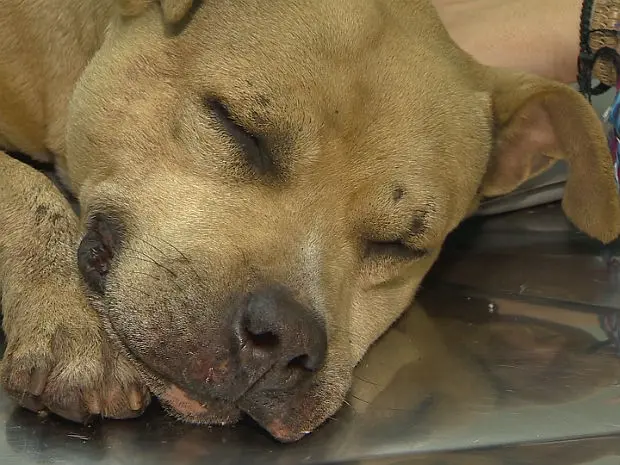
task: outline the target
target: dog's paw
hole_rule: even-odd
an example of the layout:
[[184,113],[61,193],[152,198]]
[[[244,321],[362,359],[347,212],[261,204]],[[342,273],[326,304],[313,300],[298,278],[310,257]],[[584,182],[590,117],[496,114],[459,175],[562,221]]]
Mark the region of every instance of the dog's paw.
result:
[[35,412],[49,411],[69,420],[86,423],[98,416],[117,419],[133,418],[141,415],[150,402],[150,395],[139,374],[118,352],[111,348],[98,327],[93,327],[75,320],[70,327],[59,325],[45,329],[43,323],[29,331],[21,327],[17,337],[8,336],[8,344],[0,368],[0,380],[4,388],[22,407]]

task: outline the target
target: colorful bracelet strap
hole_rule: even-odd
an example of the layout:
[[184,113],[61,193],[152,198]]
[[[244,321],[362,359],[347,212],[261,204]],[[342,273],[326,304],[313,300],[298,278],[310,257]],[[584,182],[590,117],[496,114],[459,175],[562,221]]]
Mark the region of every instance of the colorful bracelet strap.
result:
[[[578,59],[578,70],[577,81],[581,92],[590,100],[592,96],[602,94],[614,86],[619,75],[617,68],[620,24],[620,2],[616,0],[584,0],[583,3],[580,24],[580,51]],[[592,84],[594,76],[600,83],[594,88]]]
[[[612,104],[603,115],[603,120],[606,127],[609,147],[614,166],[614,171],[620,196],[620,56],[617,51],[620,47],[620,0],[584,0],[582,9],[580,29],[580,52],[578,60],[578,71],[577,80],[580,92],[590,101],[593,95],[599,95],[615,87],[615,96]],[[620,312],[604,313],[599,316],[600,325],[607,337],[607,343],[612,345],[620,357]],[[607,257],[609,266],[617,266],[616,259],[612,257]],[[597,86],[593,87],[593,78],[597,78],[600,82]]]
[[[614,172],[620,196],[620,71],[619,60],[617,54],[614,60],[615,66],[615,73],[619,78],[615,86],[615,97],[613,103],[604,114],[604,122],[607,128],[608,141],[612,158],[614,163]],[[599,315],[600,326],[606,334],[608,341],[614,348],[617,354],[620,355],[620,312],[612,312]],[[616,257],[606,257],[608,266],[613,267],[618,266],[618,262]]]
[[[620,192],[620,78],[615,85],[616,92],[614,100],[612,104],[603,115],[603,118],[607,128],[608,141],[615,169],[616,183],[618,186]],[[618,70],[620,70],[620,66],[618,66]]]

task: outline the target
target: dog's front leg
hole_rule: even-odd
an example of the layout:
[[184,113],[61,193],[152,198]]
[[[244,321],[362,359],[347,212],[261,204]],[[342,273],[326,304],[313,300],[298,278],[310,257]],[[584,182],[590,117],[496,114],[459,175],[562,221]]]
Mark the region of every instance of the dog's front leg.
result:
[[88,304],[78,275],[75,252],[79,237],[79,222],[68,203],[51,182],[42,174],[0,151],[0,281],[3,327],[7,340],[7,348],[1,363],[0,379],[4,388],[23,406],[34,411],[48,410],[69,419],[82,422],[94,415],[117,418],[133,417],[141,414],[151,398],[134,368],[109,345],[103,333],[98,317]]

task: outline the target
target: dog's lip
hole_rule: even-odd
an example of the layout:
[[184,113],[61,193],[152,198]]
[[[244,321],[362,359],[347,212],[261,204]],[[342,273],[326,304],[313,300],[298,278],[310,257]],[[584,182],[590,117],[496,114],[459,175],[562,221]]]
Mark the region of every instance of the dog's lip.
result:
[[265,422],[262,418],[254,416],[251,411],[241,410],[246,414],[271,435],[275,439],[283,443],[292,443],[300,440],[304,437],[312,433],[312,431],[306,430],[295,432],[291,429],[287,427],[282,419],[274,419],[269,422]]
[[[250,417],[276,440],[282,443],[294,443],[313,432],[309,430],[298,431],[286,426],[285,421],[279,417],[268,420],[251,406],[244,405],[244,395],[251,393],[252,389],[248,389],[240,398],[234,401],[227,401],[214,396],[208,398],[203,395],[198,395],[189,389],[179,387],[175,382],[171,381],[134,354],[129,348],[125,347],[142,371],[147,375],[147,379],[155,380],[151,387],[154,393],[172,415],[189,422],[224,426],[233,424],[237,422],[241,413]],[[209,408],[214,403],[218,404],[214,410]]]
[[185,391],[175,385],[171,385],[158,397],[167,409],[172,411],[171,413],[176,416],[180,416],[182,420],[198,423],[225,425],[234,423],[239,420],[241,413],[240,409],[233,405],[213,400],[204,403],[193,398]]
[[178,412],[190,416],[194,416],[198,415],[204,411],[206,411],[206,404],[198,401],[176,385],[172,384],[158,397],[162,400],[174,408]]
[[[145,381],[155,396],[161,399],[173,408],[172,403],[168,403],[163,396],[172,394],[173,398],[176,396],[180,398],[182,392],[183,400],[186,404],[193,402],[204,407],[210,402],[227,402],[223,399],[219,399],[214,395],[205,400],[205,396],[198,395],[190,389],[179,387],[176,382],[153,367],[138,354],[133,351],[130,345],[126,343],[116,330],[114,324],[108,317],[109,326],[114,334],[114,338],[120,346],[122,350],[144,375]],[[234,403],[230,403],[231,408],[236,408]]]
[[[133,354],[134,353],[127,349],[139,365],[141,370],[146,376],[146,381],[155,396],[169,409],[173,410],[173,414],[183,419],[200,423],[226,425],[237,421],[236,415],[241,411],[234,402],[228,402],[215,396],[198,395],[190,389],[183,387],[161,374],[147,363]],[[218,403],[219,409],[227,412],[215,412],[209,407]]]
[[[221,399],[216,396],[209,396],[208,398],[204,395],[199,395],[190,388],[179,386],[177,382],[171,379],[154,368],[148,363],[138,356],[129,348],[123,343],[126,351],[130,354],[132,359],[138,364],[141,370],[145,373],[147,380],[147,384],[152,384],[151,388],[156,396],[160,398],[168,393],[172,392],[176,395],[182,394],[187,398],[186,401],[192,401],[204,406],[211,402],[226,402],[226,399]],[[149,379],[154,380],[153,384],[148,382]],[[232,407],[235,402],[229,402]]]
[[[151,384],[150,389],[158,392],[152,392],[157,396],[161,396],[160,391],[164,393],[167,387],[174,386],[178,388],[176,381],[165,375],[153,367],[138,353],[134,352],[131,347],[120,335],[115,326],[113,321],[105,315],[105,318],[113,335],[113,338],[120,347],[120,348],[145,376],[147,384]],[[194,393],[189,389],[180,389],[187,394],[190,398],[196,401],[201,397]],[[213,396],[210,400],[220,400]],[[148,380],[154,380],[155,382],[149,383]]]
[[[200,395],[187,388],[182,387],[160,374],[147,363],[136,357],[137,362],[150,379],[154,379],[159,386],[155,395],[170,409],[187,420],[193,420],[199,423],[225,425],[235,423],[238,419],[235,414],[243,413],[253,419],[258,425],[269,433],[276,440],[283,443],[293,443],[313,432],[309,430],[297,431],[286,426],[284,421],[279,418],[273,418],[268,421],[250,405],[244,405],[245,396],[251,394],[253,388],[259,381],[255,383],[236,400],[221,399],[215,396]],[[213,411],[208,407],[214,403],[226,404],[228,412],[223,416],[213,417]]]
[[[277,418],[267,421],[250,406],[244,406],[244,399],[267,373],[258,378],[238,399],[231,401],[213,396],[207,397],[196,393],[189,389],[179,387],[176,382],[162,374],[132,350],[118,334],[112,322],[109,322],[115,338],[129,358],[138,366],[145,376],[145,381],[155,396],[162,400],[165,405],[186,420],[193,420],[199,423],[224,425],[235,423],[238,419],[234,415],[242,412],[250,417],[277,440],[283,443],[296,442],[313,431],[301,431],[295,432],[291,429],[286,427],[283,421]],[[212,402],[228,405],[229,411],[225,421],[221,416],[214,420],[208,407]]]

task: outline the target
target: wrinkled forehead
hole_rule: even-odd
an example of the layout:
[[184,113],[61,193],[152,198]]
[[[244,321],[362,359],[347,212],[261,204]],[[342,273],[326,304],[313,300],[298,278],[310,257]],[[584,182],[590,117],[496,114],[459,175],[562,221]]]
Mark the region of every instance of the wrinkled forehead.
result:
[[[433,9],[425,1],[319,0],[273,0],[269,2],[248,0],[232,2],[206,2],[181,34],[176,38],[189,86],[225,102],[234,114],[252,128],[280,129],[282,133],[297,135],[307,160],[321,158],[331,162],[324,167],[330,172],[335,159],[357,167],[346,172],[352,183],[360,183],[356,176],[372,177],[381,183],[380,173],[389,182],[400,176],[405,184],[425,184],[429,193],[443,188],[442,180],[451,179],[450,187],[475,180],[476,176],[457,176],[464,163],[473,166],[469,155],[487,150],[472,138],[463,139],[462,134],[482,133],[488,129],[488,101],[474,87],[463,72],[466,58],[448,39]],[[458,186],[465,202],[476,186]],[[438,177],[428,175],[438,170],[445,175]],[[323,177],[323,173],[313,164],[312,169]]]
[[243,109],[252,107],[254,112],[273,110],[306,127],[316,124],[361,141],[360,131],[367,134],[382,124],[396,125],[393,132],[412,133],[425,131],[430,136],[445,131],[436,126],[456,120],[465,125],[469,114],[481,105],[480,96],[474,93],[459,63],[465,59],[448,39],[432,7],[425,1],[349,0],[273,0],[269,2],[247,0],[228,2],[205,2],[178,40],[189,83]]
[[177,42],[185,49],[182,53],[192,77],[209,79],[212,86],[234,86],[237,93],[246,87],[248,92],[264,92],[275,96],[286,93],[286,99],[291,101],[291,91],[299,100],[310,93],[313,101],[304,103],[321,105],[325,101],[342,103],[400,98],[410,90],[402,87],[415,80],[420,87],[438,81],[434,71],[437,60],[437,37],[440,33],[433,10],[423,1],[427,14],[413,14],[419,2],[403,1],[341,0],[337,2],[329,0],[274,0],[269,2],[247,1],[209,2],[199,9]]

